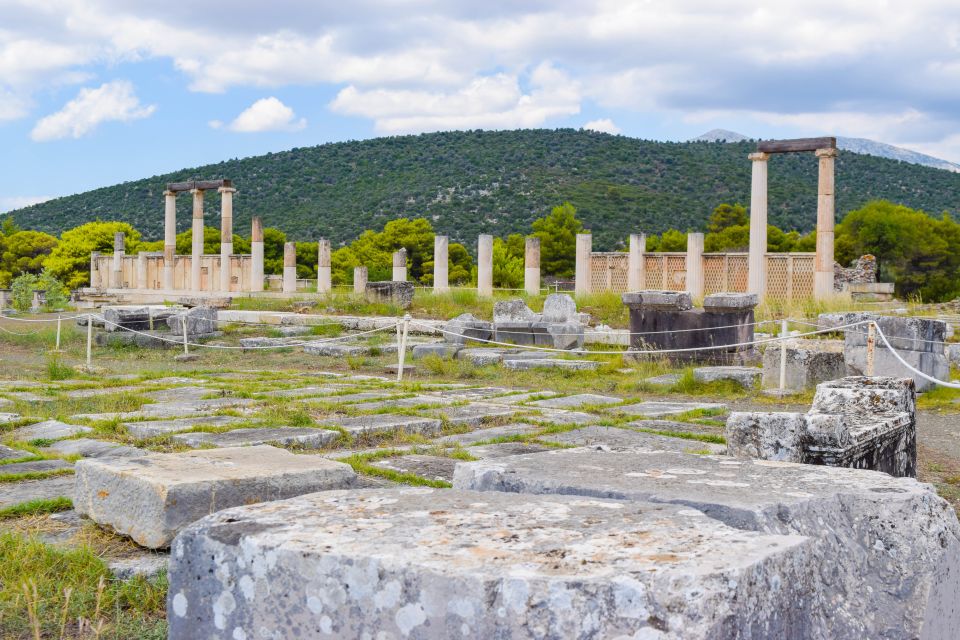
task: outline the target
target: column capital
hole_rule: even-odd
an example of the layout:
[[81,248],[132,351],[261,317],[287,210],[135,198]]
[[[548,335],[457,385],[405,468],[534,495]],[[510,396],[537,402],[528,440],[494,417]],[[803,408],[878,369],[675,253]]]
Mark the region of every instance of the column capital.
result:
[[199,194],[199,195],[203,196],[204,190],[202,189],[192,189],[191,188],[190,193],[195,196]]
[[752,161],[768,161],[770,157],[770,154],[763,152],[755,152],[748,155],[748,159]]
[[833,158],[837,157],[838,153],[836,148],[825,148],[821,149],[817,149],[814,154],[819,158],[823,158],[828,157]]
[[167,190],[165,190],[162,194],[166,197],[176,197],[177,193],[178,192]]
[[218,193],[234,193],[237,191],[235,188],[229,187],[219,187],[218,189]]

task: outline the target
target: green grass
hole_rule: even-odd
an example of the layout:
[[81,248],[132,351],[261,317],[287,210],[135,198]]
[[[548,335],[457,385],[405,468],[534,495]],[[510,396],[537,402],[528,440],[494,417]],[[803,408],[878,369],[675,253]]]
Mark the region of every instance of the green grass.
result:
[[[165,574],[149,581],[143,578],[121,581],[112,579],[109,570],[93,549],[85,546],[71,549],[46,544],[36,538],[4,531],[0,536],[0,638],[48,638],[77,637],[78,619],[84,619],[91,627],[101,626],[100,638],[114,640],[134,638],[145,640],[161,640],[167,636],[164,611],[167,583]],[[96,637],[89,631],[84,637]]]
[[451,488],[452,484],[446,481],[429,479],[409,473],[400,472],[375,466],[369,463],[375,460],[391,457],[406,455],[411,452],[393,449],[385,449],[375,452],[351,455],[337,460],[349,465],[359,474],[379,477],[399,483],[414,486],[424,486],[436,488]]
[[0,519],[6,519],[20,517],[30,515],[36,515],[52,513],[68,510],[73,508],[72,502],[69,498],[63,497],[48,499],[37,499],[0,509]]
[[0,474],[0,483],[9,483],[30,480],[35,480],[44,479],[57,476],[74,474],[74,470],[70,468],[64,468],[47,471],[37,472],[14,473]]

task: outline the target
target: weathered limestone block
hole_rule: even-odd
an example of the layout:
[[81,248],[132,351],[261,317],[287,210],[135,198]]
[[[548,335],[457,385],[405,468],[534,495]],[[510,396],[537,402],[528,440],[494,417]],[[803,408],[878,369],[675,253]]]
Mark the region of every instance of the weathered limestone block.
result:
[[525,346],[548,346],[552,344],[552,340],[549,334],[547,325],[541,322],[509,322],[503,321],[494,323],[494,340],[498,342],[505,342]]
[[121,331],[125,328],[141,331],[166,328],[168,318],[183,311],[183,307],[172,307],[161,305],[140,305],[136,306],[105,306],[102,310],[105,330],[109,332]]
[[478,319],[471,314],[465,313],[447,322],[444,326],[444,339],[449,343],[462,345],[467,340],[471,339],[480,340],[493,340],[493,327],[491,323],[484,321]]
[[181,529],[206,515],[232,506],[283,499],[307,493],[350,487],[356,475],[349,466],[318,457],[298,455],[270,446],[256,446],[166,454],[159,454],[123,459],[84,459],[76,463],[74,506],[79,513],[132,538],[136,543],[149,548],[165,548]]
[[568,431],[538,437],[538,440],[576,446],[603,446],[617,448],[641,448],[650,450],[723,454],[727,448],[723,445],[672,437],[643,432],[629,428],[592,425]]
[[477,366],[484,366],[501,362],[504,358],[505,350],[501,349],[481,348],[470,348],[468,349],[463,349],[457,353],[457,359],[462,360],[466,360]]
[[403,488],[315,494],[281,502],[233,509],[209,517],[182,532],[172,548],[167,610],[170,638],[255,638],[259,629],[269,629],[273,637],[425,638],[720,638],[754,629],[753,637],[801,637],[810,626],[810,593],[814,591],[817,559],[809,554],[813,541],[803,536],[738,530],[682,506],[618,502],[590,498]]
[[[846,373],[842,342],[833,340],[796,340],[787,343],[786,354],[785,389],[793,391],[802,391],[813,388],[819,383],[844,377]],[[779,388],[780,372],[781,345],[772,343],[767,345],[763,355],[763,388]]]
[[493,322],[496,324],[503,322],[511,323],[516,322],[532,322],[540,320],[540,316],[532,311],[522,299],[512,299],[511,300],[499,301],[495,303],[493,311]]
[[729,454],[738,457],[801,463],[806,461],[805,450],[807,426],[805,416],[799,413],[732,412],[728,418],[726,424],[725,437]]
[[[864,318],[874,320],[897,353],[912,366],[926,374],[940,380],[947,380],[949,375],[949,365],[945,349],[947,322],[927,318],[892,316],[880,316],[864,314]],[[848,375],[862,375],[866,373],[867,351],[867,326],[863,325],[845,332],[844,349]],[[874,371],[897,377],[912,377],[919,392],[935,386],[932,382],[916,374],[897,360],[877,336],[874,359]]]
[[197,307],[192,308],[185,312],[170,316],[166,321],[173,335],[182,336],[184,331],[184,321],[186,325],[187,336],[191,336],[215,333],[218,329],[217,318],[217,310],[212,307]]
[[435,355],[444,359],[453,359],[462,348],[462,345],[445,342],[439,342],[435,343],[431,343],[415,345],[412,350],[412,356],[415,360],[424,358],[429,355]]
[[585,336],[585,329],[583,324],[570,322],[571,323],[555,323],[547,325],[547,332],[552,340],[547,346],[557,349],[563,349],[570,350],[583,348]]
[[709,313],[723,313],[752,310],[759,304],[759,298],[757,294],[746,293],[721,292],[704,296],[703,305],[704,310]]
[[735,382],[746,389],[753,389],[758,387],[762,376],[762,371],[758,368],[754,367],[736,366],[711,366],[707,367],[698,367],[693,370],[694,379],[700,382],[707,383],[727,380],[731,380]]
[[251,446],[266,444],[297,445],[305,449],[313,449],[320,448],[338,439],[340,435],[338,431],[324,429],[287,427],[268,427],[264,428],[245,428],[216,433],[210,432],[193,432],[174,435],[172,439],[183,443],[190,447],[212,446],[219,447]]
[[[593,448],[578,448],[458,464],[454,478],[454,489],[610,498],[631,502],[676,504],[703,512],[709,518],[742,530],[806,536],[813,544],[816,558],[811,569],[816,575],[811,587],[799,601],[809,609],[789,632],[758,631],[757,637],[850,638],[951,638],[960,624],[956,595],[960,586],[960,523],[949,504],[937,496],[931,486],[908,479],[862,470],[667,452],[600,450]],[[734,625],[716,637],[739,637],[747,627]],[[760,590],[753,595],[761,603],[768,597]]]
[[[11,436],[13,440],[24,441],[28,442],[34,440],[56,440],[71,437],[80,434],[92,431],[90,427],[69,424],[54,420],[49,420],[18,428],[12,432]],[[13,416],[17,419],[21,416]]]
[[649,308],[659,308],[667,310],[680,311],[688,310],[692,308],[692,299],[689,293],[685,292],[650,290],[645,291],[622,293],[622,299],[623,303],[629,306],[643,306]]
[[578,314],[575,300],[567,294],[555,293],[547,296],[544,301],[542,316],[543,321],[549,323],[557,323],[561,324],[570,323],[581,323],[582,321]]
[[516,370],[547,369],[586,370],[594,370],[598,368],[600,363],[595,361],[558,359],[552,358],[526,359],[519,360],[515,359],[510,359],[510,356],[506,356],[503,361],[504,366],[509,369]]
[[403,309],[408,309],[412,304],[415,289],[413,282],[405,281],[380,281],[376,282],[367,282],[365,289],[365,294],[369,301],[391,303]]

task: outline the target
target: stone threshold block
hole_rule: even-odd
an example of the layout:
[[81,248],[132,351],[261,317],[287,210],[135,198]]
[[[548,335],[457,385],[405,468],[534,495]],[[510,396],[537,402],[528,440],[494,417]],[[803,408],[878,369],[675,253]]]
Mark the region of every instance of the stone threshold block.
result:
[[370,415],[345,418],[332,418],[321,422],[319,426],[333,426],[341,428],[348,433],[354,436],[366,434],[391,432],[395,431],[430,436],[437,436],[441,430],[441,421],[437,419],[393,414],[374,414]]
[[631,502],[676,504],[702,512],[711,519],[742,530],[808,536],[815,543],[815,585],[801,600],[811,608],[804,620],[800,637],[851,638],[951,638],[960,622],[955,596],[960,588],[960,525],[952,508],[928,484],[863,470],[635,449],[607,451],[586,447],[458,464],[454,478],[454,489],[610,498]]
[[341,437],[340,432],[333,430],[310,428],[284,427],[269,427],[267,428],[242,428],[219,433],[207,432],[193,432],[174,435],[172,439],[193,448],[205,446],[221,447],[250,446],[266,444],[293,445],[311,449],[320,448],[329,444]]
[[139,448],[122,445],[118,443],[87,438],[78,438],[58,441],[44,450],[63,455],[79,455],[83,457],[99,458],[104,457],[133,457],[145,455],[149,452]]
[[272,446],[253,446],[166,454],[158,454],[126,459],[84,459],[75,464],[74,506],[78,513],[133,539],[136,543],[149,548],[166,548],[180,530],[204,516],[229,507],[283,499],[307,493],[353,486],[355,474],[349,466],[316,456],[298,455]]
[[815,590],[815,558],[809,538],[790,534],[766,534],[737,530],[685,507],[612,501],[574,496],[540,496],[398,487],[314,494],[280,502],[233,509],[210,516],[183,531],[172,547],[167,608],[170,638],[253,638],[265,627],[276,637],[403,638],[721,638],[738,629],[762,629],[766,637],[794,637],[809,626],[809,593]]

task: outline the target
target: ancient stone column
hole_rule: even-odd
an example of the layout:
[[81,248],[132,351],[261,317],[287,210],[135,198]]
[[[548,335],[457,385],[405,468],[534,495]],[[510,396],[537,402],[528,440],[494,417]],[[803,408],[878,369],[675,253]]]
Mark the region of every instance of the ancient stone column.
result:
[[541,279],[540,259],[541,255],[540,248],[540,238],[529,236],[525,240],[524,267],[524,288],[526,293],[531,296],[539,295],[540,291]]
[[137,254],[136,283],[136,289],[148,289],[149,287],[147,280],[147,253],[142,251]]
[[694,300],[703,297],[704,293],[704,262],[703,258],[704,246],[704,233],[688,233],[687,238],[686,275],[686,289]]
[[818,194],[814,288],[814,298],[823,299],[834,294],[834,226],[835,222],[834,169],[837,150],[832,148],[816,150],[819,161]]
[[393,253],[393,264],[392,281],[407,281],[407,253],[405,248],[401,248],[401,249]]
[[125,234],[122,232],[115,232],[114,241],[113,268],[113,275],[112,280],[114,288],[124,288],[123,273],[123,261],[125,254]]
[[444,293],[449,290],[448,267],[448,253],[449,241],[447,236],[436,235],[434,245],[434,280],[433,287],[434,293]]
[[233,252],[233,195],[237,190],[229,187],[221,187],[217,190],[221,195],[221,255],[220,278],[220,290],[224,292],[230,292],[232,282],[231,259]]
[[251,265],[250,288],[251,292],[262,292],[264,289],[264,241],[262,221],[260,217],[252,217],[251,242]]
[[591,274],[592,234],[588,233],[584,233],[576,236],[575,288],[575,295],[579,296],[590,293],[592,289]]
[[201,291],[201,263],[204,250],[204,216],[203,205],[204,191],[199,189],[192,189],[190,192],[193,196],[192,239],[191,264],[191,291]]
[[174,268],[176,249],[176,192],[170,191],[165,191],[165,217],[164,240],[163,285],[164,290],[174,290]]
[[748,271],[748,293],[757,293],[759,300],[765,296],[766,280],[767,218],[767,182],[769,153],[756,152],[748,156],[752,163],[752,169]]
[[484,297],[492,297],[493,293],[493,267],[492,262],[493,236],[488,234],[481,234],[478,239],[478,295]]
[[320,238],[318,242],[318,264],[317,271],[318,275],[317,288],[317,293],[326,294],[332,291],[331,247],[330,240],[325,238]]
[[284,243],[283,266],[283,278],[282,291],[286,294],[294,294],[296,291],[297,280],[296,261],[296,245],[293,241]]
[[353,290],[355,295],[365,295],[365,289],[368,279],[368,270],[366,266],[355,266],[353,274]]
[[646,241],[645,234],[631,234],[629,238],[628,271],[628,292],[642,291],[646,289],[645,278],[645,251]]

